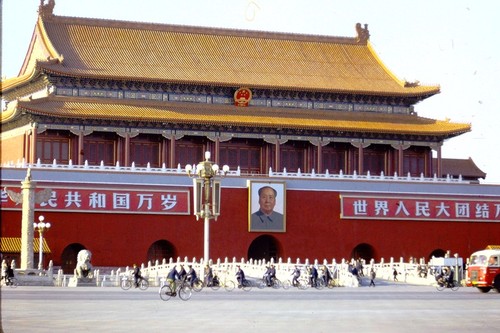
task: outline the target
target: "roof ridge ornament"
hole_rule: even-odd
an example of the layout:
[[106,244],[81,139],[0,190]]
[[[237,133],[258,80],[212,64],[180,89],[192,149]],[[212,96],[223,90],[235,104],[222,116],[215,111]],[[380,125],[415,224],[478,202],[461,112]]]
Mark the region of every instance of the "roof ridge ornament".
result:
[[363,28],[361,23],[357,23],[355,27],[356,29],[357,34],[356,41],[359,43],[365,43],[369,40],[370,34],[368,28],[368,24],[364,24],[364,28]]
[[55,6],[55,0],[48,0],[47,4],[44,4],[45,0],[40,0],[39,11],[38,9],[39,16],[44,17],[49,17],[53,15],[53,10]]

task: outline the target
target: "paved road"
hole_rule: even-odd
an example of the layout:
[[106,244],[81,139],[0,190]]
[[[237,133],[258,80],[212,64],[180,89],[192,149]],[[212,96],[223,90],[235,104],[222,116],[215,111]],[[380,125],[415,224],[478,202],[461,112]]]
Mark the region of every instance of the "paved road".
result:
[[406,333],[459,332],[498,332],[500,327],[500,294],[493,292],[483,294],[472,288],[462,288],[455,292],[448,290],[439,293],[434,287],[379,283],[377,287],[341,288],[319,290],[311,289],[303,291],[292,289],[288,290],[254,289],[249,292],[238,290],[232,292],[205,290],[194,294],[190,301],[183,301],[177,298],[165,302],[160,300],[157,287],[144,291],[134,289],[127,291],[114,287],[103,288],[93,287],[61,288],[55,287],[33,287],[21,286],[16,289],[1,287],[1,319],[4,332],[164,332],[168,331],[205,332],[345,332],[402,332]]

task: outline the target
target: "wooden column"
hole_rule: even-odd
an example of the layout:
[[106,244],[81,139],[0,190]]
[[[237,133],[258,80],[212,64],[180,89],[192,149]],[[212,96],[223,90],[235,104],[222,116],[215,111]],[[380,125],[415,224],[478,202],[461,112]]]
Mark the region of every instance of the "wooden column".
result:
[[[371,145],[369,144],[371,143],[355,142],[351,142],[351,143],[354,147],[358,148],[358,159],[357,170],[357,174],[360,175],[364,173],[363,163],[364,163],[363,159],[364,149]],[[349,173],[353,173],[355,171],[353,170]]]
[[84,153],[85,155],[84,148],[84,132],[82,131],[81,130],[78,134],[78,159],[77,164],[79,165],[83,165],[84,163]]
[[404,172],[404,150],[408,149],[411,145],[409,144],[405,144],[402,142],[398,144],[392,144],[391,147],[398,151],[398,157],[397,164],[396,168],[398,176],[403,176]]
[[124,137],[125,142],[124,145],[124,167],[130,167],[130,134],[128,133],[126,133]]
[[404,158],[403,153],[404,155],[403,146],[404,145],[399,145],[398,150],[398,166],[397,171],[398,169],[398,175],[402,176],[403,174]]
[[171,135],[170,138],[170,145],[169,160],[168,164],[170,168],[176,168],[175,162],[176,146],[176,139],[175,135]]
[[29,136],[28,145],[29,145],[28,149],[29,153],[29,157],[27,162],[32,163],[36,163],[37,149],[37,127],[39,127],[35,124],[32,128],[30,132],[32,134]]
[[[440,145],[435,148],[437,152],[437,156],[436,171],[437,177],[439,178],[443,177],[442,162],[442,152],[441,145]],[[432,158],[431,160],[431,166],[432,164]]]
[[213,159],[214,163],[220,165],[220,139],[217,135],[217,137],[215,137],[214,146],[214,154],[213,152],[214,157]]
[[322,150],[322,144],[318,144],[317,147],[316,154],[317,152],[317,168],[316,172],[319,173],[323,173],[323,167]]

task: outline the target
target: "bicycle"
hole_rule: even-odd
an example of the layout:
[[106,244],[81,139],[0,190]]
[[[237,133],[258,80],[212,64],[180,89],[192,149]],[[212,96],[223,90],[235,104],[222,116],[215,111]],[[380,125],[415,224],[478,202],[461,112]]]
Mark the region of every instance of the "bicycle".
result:
[[311,286],[319,290],[323,289],[325,286],[325,281],[321,278],[317,278],[313,286]]
[[337,280],[332,278],[331,280],[330,278],[330,280],[326,286],[327,288],[332,289],[335,287],[336,287],[340,286],[338,285],[338,281]]
[[4,280],[5,281],[4,284],[6,286],[10,286],[11,288],[15,288],[19,286],[19,282],[18,282],[17,278],[13,277],[5,277]]
[[[301,290],[305,290],[309,288],[310,287],[310,283],[308,277],[301,275],[298,279],[298,284],[294,285],[296,287]],[[291,283],[292,287],[293,285],[293,280]]]
[[453,291],[457,291],[458,290],[460,286],[458,282],[459,281],[453,280],[452,282],[446,281],[448,280],[439,279],[437,282],[436,288],[438,291],[442,291],[447,288],[449,288]]
[[256,283],[258,288],[261,289],[265,288],[266,286],[271,287],[274,289],[280,289],[283,285],[281,281],[277,278],[276,277],[272,277],[271,280],[271,285],[268,285],[264,277],[263,279]]
[[217,290],[221,287],[222,287],[227,291],[229,292],[234,290],[236,286],[234,281],[228,279],[228,275],[230,275],[226,272],[224,275],[224,279],[221,283],[221,280],[216,276],[214,276],[214,281],[216,277],[218,285],[212,287],[213,290]]
[[[179,298],[185,301],[189,300],[192,295],[192,289],[188,281],[182,280],[177,280],[174,282],[168,282],[162,286],[159,291],[160,298],[164,301],[168,301],[172,297],[179,295]],[[175,289],[173,288],[175,284]]]
[[238,288],[242,289],[247,292],[251,290],[253,286],[252,287],[252,282],[246,279],[243,279],[241,283],[241,284],[238,285]]
[[294,285],[293,279],[291,280],[286,280],[281,283],[281,285],[283,288],[283,289],[287,290],[291,287],[295,287],[301,290],[304,290],[308,288],[309,286],[308,281],[303,277],[299,277],[296,283]]
[[[127,290],[131,288],[134,283],[134,282],[133,278],[125,276],[124,276],[121,281],[120,286],[123,290]],[[144,277],[140,277],[139,280],[138,284],[139,289],[144,291],[144,290],[148,289],[149,285],[149,282]]]

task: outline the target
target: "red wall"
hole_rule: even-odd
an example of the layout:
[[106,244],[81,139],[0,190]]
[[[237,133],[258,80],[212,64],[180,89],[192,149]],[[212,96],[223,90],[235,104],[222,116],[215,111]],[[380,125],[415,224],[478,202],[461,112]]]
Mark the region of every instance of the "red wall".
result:
[[[280,256],[285,260],[290,257],[294,261],[298,259],[350,259],[352,250],[362,242],[373,246],[375,260],[404,257],[427,258],[436,249],[448,250],[462,257],[467,257],[476,250],[485,248],[489,244],[498,244],[498,223],[432,222],[385,220],[366,220],[340,219],[340,201],[338,192],[328,192],[287,190],[286,219],[287,233],[274,233],[248,232],[248,190],[222,188],[221,216],[210,224],[210,257],[214,259],[221,258],[246,258],[248,249],[253,240],[263,234],[272,235],[281,245]],[[131,214],[105,214],[44,212],[45,220],[52,222],[52,228],[44,235],[53,253],[46,256],[44,261],[52,259],[56,266],[61,265],[61,255],[65,247],[78,242],[93,253],[93,266],[125,266],[134,263],[145,263],[148,249],[153,242],[164,239],[172,243],[180,257],[203,258],[203,220],[197,221],[193,215],[186,216]],[[1,237],[20,237],[21,223],[21,211],[1,211]]]

